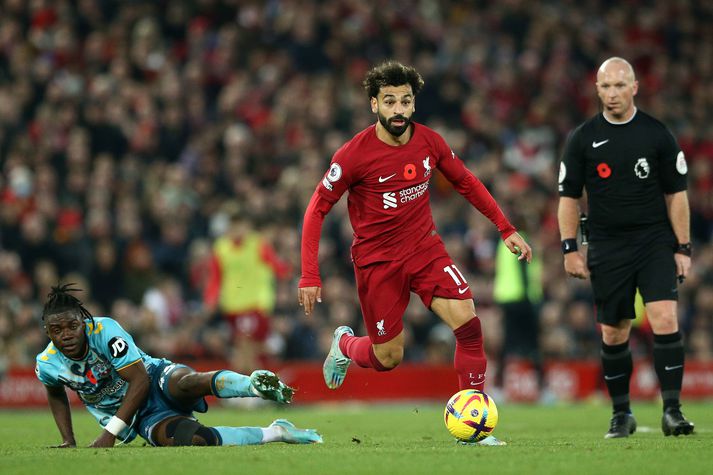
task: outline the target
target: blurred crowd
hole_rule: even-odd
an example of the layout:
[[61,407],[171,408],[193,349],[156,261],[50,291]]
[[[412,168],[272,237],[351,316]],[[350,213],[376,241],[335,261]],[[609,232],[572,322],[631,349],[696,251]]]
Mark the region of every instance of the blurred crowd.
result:
[[[367,69],[389,57],[417,67],[427,85],[417,98],[415,120],[435,128],[489,189],[515,224],[526,233],[542,263],[542,274],[531,283],[542,289],[538,304],[539,350],[543,358],[596,358],[600,349],[588,282],[569,280],[563,272],[556,218],[558,157],[569,130],[599,110],[593,82],[598,65],[609,56],[622,56],[633,62],[640,84],[637,106],[664,121],[677,137],[688,159],[694,249],[693,272],[680,290],[680,314],[689,356],[713,361],[713,28],[713,3],[702,1],[467,1],[427,0],[379,2],[375,0],[0,0],[0,367],[30,364],[46,342],[39,315],[51,284],[75,281],[90,312],[116,317],[148,353],[186,361],[197,358],[230,359],[233,346],[224,321],[203,303],[215,240],[226,231],[229,208],[239,206],[243,216],[291,269],[278,280],[266,349],[270,358],[280,361],[323,359],[335,327],[347,323],[364,335],[350,259],[351,231],[344,198],[325,221],[320,253],[324,300],[312,318],[306,318],[296,302],[302,215],[336,148],[374,121],[361,82]],[[431,187],[434,221],[474,291],[490,357],[498,358],[505,339],[502,311],[493,298],[498,233],[441,177],[435,176]],[[452,332],[417,301],[406,312],[407,361],[451,362],[454,344]],[[633,350],[651,341],[643,321]]]

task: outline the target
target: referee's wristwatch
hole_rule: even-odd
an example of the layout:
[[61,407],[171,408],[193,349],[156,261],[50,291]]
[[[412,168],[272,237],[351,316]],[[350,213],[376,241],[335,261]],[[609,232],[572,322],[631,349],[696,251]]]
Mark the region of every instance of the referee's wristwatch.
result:
[[679,243],[676,248],[675,253],[681,254],[686,256],[691,257],[692,253],[692,246],[691,242],[686,242],[688,243]]

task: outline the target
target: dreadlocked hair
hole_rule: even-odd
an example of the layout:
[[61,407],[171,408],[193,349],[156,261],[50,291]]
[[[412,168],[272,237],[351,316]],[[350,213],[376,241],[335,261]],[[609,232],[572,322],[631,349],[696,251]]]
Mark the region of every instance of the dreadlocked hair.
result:
[[52,286],[43,308],[42,317],[43,322],[46,316],[61,313],[68,311],[74,310],[78,310],[83,319],[89,319],[94,327],[94,320],[92,314],[85,308],[80,300],[69,293],[71,292],[78,292],[83,290],[78,288],[72,288],[77,284],[73,283],[59,284],[56,286]]

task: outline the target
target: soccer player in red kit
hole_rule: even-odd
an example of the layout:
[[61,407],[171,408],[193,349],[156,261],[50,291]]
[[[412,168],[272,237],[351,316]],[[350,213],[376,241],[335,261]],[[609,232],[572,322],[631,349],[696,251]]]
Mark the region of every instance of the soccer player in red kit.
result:
[[411,121],[415,108],[415,97],[423,85],[423,80],[414,68],[391,61],[370,70],[363,83],[370,99],[371,109],[378,119],[375,124],[360,132],[334,154],[330,167],[312,197],[305,214],[301,246],[302,274],[299,284],[298,300],[308,316],[316,303],[321,301],[321,283],[318,264],[318,247],[324,217],[344,193],[348,190],[348,211],[354,234],[352,254],[360,303],[368,336],[356,338],[351,328],[343,326],[336,329],[331,349],[324,364],[324,375],[327,386],[333,390],[341,385],[351,362],[380,371],[388,371],[401,363],[404,352],[403,316],[412,292],[418,294],[424,304],[453,329],[457,341],[454,362],[461,389],[472,388],[482,390],[485,382],[486,363],[480,321],[476,315],[470,286],[448,254],[435,228],[429,203],[429,180],[437,168],[471,204],[495,224],[509,250],[529,263],[532,250],[504,215],[486,188],[464,165],[439,134],[425,126]]

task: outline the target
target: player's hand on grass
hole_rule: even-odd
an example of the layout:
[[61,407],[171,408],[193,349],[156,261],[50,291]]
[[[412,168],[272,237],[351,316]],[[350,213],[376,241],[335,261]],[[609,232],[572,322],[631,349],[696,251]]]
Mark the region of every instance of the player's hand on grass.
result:
[[104,429],[101,434],[90,444],[89,448],[95,448],[114,447],[116,437]]
[[305,315],[311,315],[316,303],[321,303],[321,287],[314,286],[312,287],[304,287],[298,289],[298,302],[300,306],[304,307]]
[[530,263],[532,258],[532,249],[522,237],[519,233],[515,232],[506,238],[504,241],[505,244],[511,253],[518,255],[518,260],[526,260],[527,263]]
[[74,441],[64,441],[62,444],[53,446],[50,446],[50,448],[75,448],[76,446],[76,442]]
[[586,279],[590,276],[583,255],[578,251],[570,252],[564,255],[564,267],[566,272],[569,276],[581,279]]

